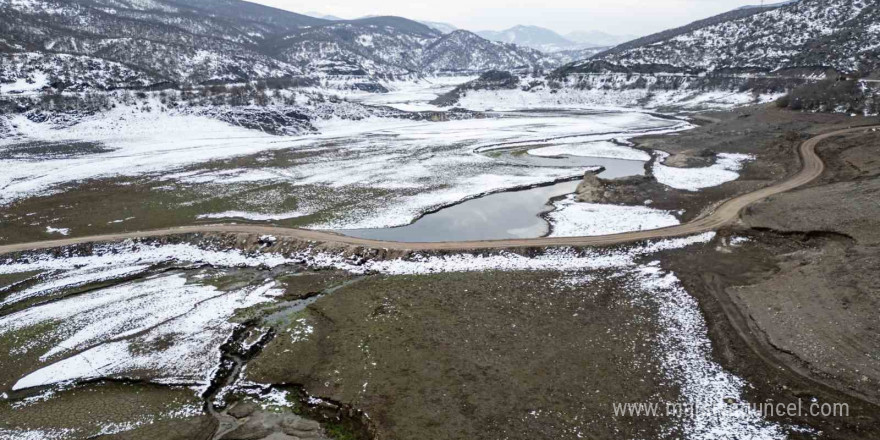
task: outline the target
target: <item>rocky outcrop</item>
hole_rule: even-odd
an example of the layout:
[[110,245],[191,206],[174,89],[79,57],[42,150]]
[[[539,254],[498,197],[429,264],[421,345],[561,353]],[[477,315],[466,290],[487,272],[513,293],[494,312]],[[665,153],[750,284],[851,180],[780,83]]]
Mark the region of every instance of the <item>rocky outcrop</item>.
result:
[[604,199],[605,185],[594,173],[588,171],[585,175],[583,180],[576,189],[576,199],[578,202],[591,203],[599,203]]
[[228,414],[234,418],[238,426],[222,436],[221,440],[291,440],[306,439],[322,440],[326,438],[319,423],[291,413],[278,413],[262,411],[256,404],[248,402],[241,402],[229,410]]
[[519,88],[520,84],[520,78],[512,73],[505,71],[493,70],[484,73],[477,79],[458,86],[450,92],[440,96],[431,102],[431,104],[445,107],[455,105],[468,91],[489,90],[510,90]]
[[652,179],[645,176],[633,176],[616,179],[601,179],[593,173],[588,172],[576,191],[576,201],[583,203],[606,203],[639,205],[650,199]]
[[14,136],[16,134],[16,130],[12,123],[4,116],[0,114],[0,140],[5,138]]
[[687,150],[667,157],[663,162],[664,165],[679,168],[698,168],[712,166],[716,161],[716,153],[708,149],[701,149],[699,150]]

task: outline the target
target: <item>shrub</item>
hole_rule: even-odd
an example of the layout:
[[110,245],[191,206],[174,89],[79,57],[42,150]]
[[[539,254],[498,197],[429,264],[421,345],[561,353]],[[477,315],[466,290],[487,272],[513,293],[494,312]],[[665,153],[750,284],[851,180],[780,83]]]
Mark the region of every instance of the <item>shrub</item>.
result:
[[789,95],[784,95],[776,100],[775,103],[778,108],[788,108],[790,105],[791,100]]

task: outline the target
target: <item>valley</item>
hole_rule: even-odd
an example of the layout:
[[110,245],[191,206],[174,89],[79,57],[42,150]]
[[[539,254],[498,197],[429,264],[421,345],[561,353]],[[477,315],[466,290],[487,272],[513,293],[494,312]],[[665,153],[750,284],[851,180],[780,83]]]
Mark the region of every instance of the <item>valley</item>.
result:
[[629,41],[597,32],[556,33],[524,24],[497,32],[473,32],[435,21],[380,15],[348,20],[316,13],[305,15],[239,0],[0,0],[0,440],[112,439],[117,440],[634,439],[874,439],[880,436],[880,331],[876,328],[880,133],[877,53],[879,7],[863,0],[810,0],[746,7]]

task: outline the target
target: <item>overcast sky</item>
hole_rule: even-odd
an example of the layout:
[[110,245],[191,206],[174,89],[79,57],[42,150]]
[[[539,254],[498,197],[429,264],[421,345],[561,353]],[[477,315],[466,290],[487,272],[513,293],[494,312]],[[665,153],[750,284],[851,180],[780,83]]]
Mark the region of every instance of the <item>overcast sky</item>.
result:
[[760,4],[760,0],[516,0],[380,0],[325,0],[321,1],[283,0],[249,0],[259,3],[301,13],[313,11],[349,19],[369,15],[395,15],[413,19],[446,22],[467,30],[501,30],[520,24],[546,27],[561,33],[596,30],[618,35],[629,34],[644,35],[681,25],[745,5]]

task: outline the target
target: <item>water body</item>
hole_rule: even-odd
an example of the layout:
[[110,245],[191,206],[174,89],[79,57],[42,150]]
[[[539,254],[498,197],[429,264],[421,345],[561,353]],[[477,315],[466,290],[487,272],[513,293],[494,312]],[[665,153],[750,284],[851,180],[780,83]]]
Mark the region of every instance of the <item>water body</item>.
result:
[[337,231],[343,234],[355,237],[400,242],[428,242],[461,241],[540,237],[549,233],[549,224],[539,215],[552,209],[548,203],[551,198],[573,193],[580,182],[573,181],[525,190],[493,194],[464,202],[425,216],[408,226],[394,228],[349,230]]
[[[493,240],[542,237],[550,233],[550,225],[541,215],[552,210],[551,199],[573,193],[581,181],[577,180],[523,190],[493,194],[470,200],[426,215],[410,225],[396,228],[343,230],[337,232],[353,237],[400,242],[431,242]],[[571,166],[576,168],[601,165],[606,168],[600,177],[613,178],[644,174],[644,162],[612,159],[577,157],[547,158],[524,155],[510,159],[527,162],[533,166]]]
[[511,151],[501,151],[497,157],[505,162],[531,166],[544,167],[561,167],[584,168],[600,166],[606,169],[598,175],[603,178],[612,179],[637,175],[644,175],[645,162],[641,161],[591,157],[573,156],[545,157],[526,154],[516,154]]

